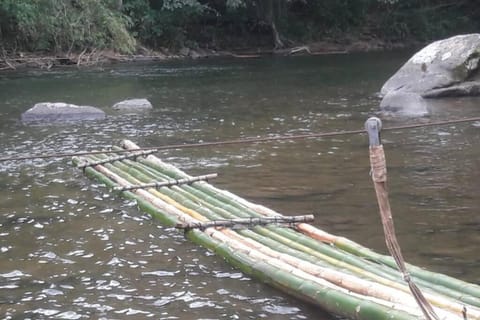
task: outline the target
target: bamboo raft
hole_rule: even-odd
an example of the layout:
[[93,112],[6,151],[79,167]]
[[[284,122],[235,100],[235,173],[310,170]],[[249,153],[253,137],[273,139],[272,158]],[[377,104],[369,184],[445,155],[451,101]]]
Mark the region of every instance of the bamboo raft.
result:
[[[263,206],[252,203],[227,191],[216,188],[208,182],[213,176],[193,177],[153,155],[133,151],[123,156],[100,154],[73,158],[74,165],[84,170],[86,175],[103,183],[109,188],[123,197],[135,201],[140,209],[150,214],[167,226],[181,228],[188,239],[211,250],[241,271],[300,299],[314,304],[331,313],[353,319],[369,320],[382,319],[420,319],[424,317],[394,261],[391,257],[379,254],[345,238],[330,234],[307,223],[312,217],[287,217]],[[407,265],[409,275],[421,289],[440,320],[480,320],[480,286],[462,281],[445,275],[428,271],[412,265]],[[132,141],[124,141],[121,146],[113,149],[139,149]]]

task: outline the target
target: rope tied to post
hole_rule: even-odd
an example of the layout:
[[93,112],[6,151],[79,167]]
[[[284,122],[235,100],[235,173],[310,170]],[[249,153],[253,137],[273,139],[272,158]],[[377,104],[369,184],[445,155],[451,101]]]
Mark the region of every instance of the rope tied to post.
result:
[[369,150],[370,154],[371,172],[372,180],[377,183],[386,182],[387,180],[387,174],[386,161],[383,146],[379,145],[380,146],[371,146]]

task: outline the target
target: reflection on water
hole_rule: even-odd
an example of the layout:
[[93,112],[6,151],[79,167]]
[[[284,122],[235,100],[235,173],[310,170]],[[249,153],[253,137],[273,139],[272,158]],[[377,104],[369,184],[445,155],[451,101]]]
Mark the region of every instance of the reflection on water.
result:
[[[333,319],[312,307],[247,277],[207,251],[185,240],[181,234],[163,227],[138,211],[133,203],[118,198],[71,167],[68,158],[0,163],[0,312],[8,319],[38,318],[77,319],[83,318],[128,319],[156,318],[163,319]],[[252,60],[215,60],[127,66],[83,71],[74,70],[0,75],[0,148],[3,156],[103,149],[126,137],[144,146],[155,146],[186,142],[215,141],[235,138],[359,129],[367,117],[377,113],[378,99],[375,94],[386,78],[406,59],[407,55],[391,53]],[[287,141],[208,148],[164,151],[160,156],[193,174],[220,173],[216,185],[287,214],[316,214],[316,226],[343,235],[381,252],[385,252],[383,236],[370,179],[366,136],[358,135],[300,141]],[[478,197],[480,168],[479,123],[383,133],[388,162],[391,199],[398,234],[407,261],[479,284],[480,202]],[[99,106],[109,114],[105,121],[64,124],[26,126],[18,121],[22,112],[38,101],[61,101]],[[440,102],[430,116],[422,121],[474,116],[478,113],[478,99],[463,99]],[[145,97],[152,101],[155,110],[146,114],[120,114],[108,108],[115,102],[130,97]],[[384,127],[408,123],[413,119],[384,118]]]

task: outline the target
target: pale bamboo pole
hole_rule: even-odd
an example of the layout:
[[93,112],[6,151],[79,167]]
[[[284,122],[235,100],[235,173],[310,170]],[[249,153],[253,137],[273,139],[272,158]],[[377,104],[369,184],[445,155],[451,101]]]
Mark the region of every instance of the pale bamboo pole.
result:
[[[341,260],[338,260],[322,253],[318,252],[294,242],[292,242],[285,238],[282,238],[284,243],[292,247],[296,250],[301,250],[307,253],[320,258],[321,260],[329,263],[337,267],[349,269],[355,273],[360,273],[364,276],[368,276],[364,269],[345,263]],[[190,199],[196,203],[203,203],[204,207],[208,207],[212,210],[217,211],[221,214],[221,218],[236,218],[238,217],[229,213],[235,212],[236,208],[229,208],[225,207],[226,211],[222,208],[213,205],[207,201],[205,201],[205,198],[201,198],[197,193],[194,195],[186,191],[181,188],[175,186],[171,189],[174,189]],[[145,173],[142,169],[138,163],[129,163],[129,165],[133,166]],[[263,229],[254,228],[262,231],[263,234],[270,232],[273,232]],[[158,176],[153,175],[151,178],[154,179],[158,179]],[[324,246],[324,249],[331,249],[327,246]],[[161,189],[167,193],[168,189]],[[171,177],[164,177],[165,179],[169,179]],[[122,166],[124,165],[118,164],[116,166]],[[361,265],[361,263],[357,263],[357,265]],[[204,196],[209,197],[208,194]],[[127,170],[127,167],[123,167]],[[218,217],[214,219],[218,219]]]
[[[161,203],[162,201],[158,199],[151,199],[150,196],[141,190],[137,190],[137,193],[141,194],[142,196],[146,196],[146,198],[151,200],[151,202],[160,208],[180,217],[181,220],[190,220],[186,217],[182,217],[182,214],[181,214],[175,210],[175,207],[171,205]],[[95,166],[95,169],[104,174],[110,178],[114,180],[121,185],[126,186],[128,185],[128,181],[107,169],[101,166]],[[234,244],[228,238],[226,239],[225,237],[220,235],[222,233],[212,228],[208,228],[206,231],[216,235],[217,238],[222,240],[230,245]],[[305,275],[300,272],[290,268],[282,269],[284,272],[289,273],[293,276],[299,277],[298,273],[304,277],[305,279]],[[359,305],[356,309],[355,314],[360,314],[361,309]],[[275,266],[279,263],[276,261],[272,266]],[[307,274],[307,279],[313,280],[308,276]],[[365,319],[363,317],[359,317],[359,319]],[[320,282],[317,279],[316,283]],[[398,314],[400,318],[401,314]],[[335,288],[337,291],[339,289]],[[405,316],[401,316],[402,318]],[[366,319],[370,318],[365,318]]]
[[[173,169],[174,171],[176,171],[177,174],[180,176],[184,173],[177,169],[177,168],[174,168],[174,167],[170,169]],[[331,239],[329,241],[331,241]],[[241,199],[241,198],[240,198]],[[245,200],[244,200],[245,201]],[[258,209],[258,208],[257,209]],[[307,225],[308,226],[308,225]],[[307,228],[308,228],[308,227]],[[325,237],[324,237],[325,238]],[[324,240],[324,239],[323,240]]]
[[[400,292],[396,292],[393,288],[378,284],[325,268],[319,267],[315,265],[287,255],[279,253],[250,239],[245,238],[233,232],[225,230],[222,232],[230,237],[236,238],[237,241],[257,250],[264,252],[269,256],[273,258],[278,259],[304,272],[323,279],[348,290],[363,295],[373,297],[380,300],[387,300],[383,304],[390,302],[397,303],[406,304],[406,309],[400,305],[397,309],[406,310],[413,307],[415,303],[410,296]],[[192,209],[187,208],[167,196],[160,194],[158,190],[151,188],[146,191],[154,195],[162,195],[161,200],[165,201],[172,206],[189,215],[194,217],[200,221],[208,221],[208,219]],[[120,183],[127,188],[129,183],[134,183],[136,184],[142,181],[129,175],[125,171],[123,176],[120,172],[114,173],[107,169],[97,168],[109,176],[115,178],[116,180],[125,179],[126,183]],[[215,239],[222,239],[223,242],[227,242],[225,238],[221,238],[216,232],[208,231],[215,235]],[[445,313],[449,316],[444,319],[454,319],[454,314]],[[105,164],[105,166],[115,166],[112,164]],[[163,205],[161,208],[166,209]],[[120,171],[122,169],[115,169]]]
[[[277,258],[282,257],[284,262],[291,265],[293,261],[293,265],[306,273],[311,273],[316,270],[313,275],[318,276],[336,284],[349,284],[345,289],[364,295],[372,296],[378,299],[383,299],[391,302],[400,303],[401,300],[408,301],[406,295],[398,299],[396,297],[386,293],[385,288],[374,289],[375,285],[367,282],[355,277],[342,275],[347,277],[346,282],[341,280],[342,274],[333,270],[331,274],[326,268],[321,268],[311,264],[307,266],[300,260],[296,260],[285,255],[274,254],[274,251],[270,249],[270,257]],[[120,182],[121,185],[127,187],[132,183],[140,183],[139,180],[131,176],[127,178],[126,175],[122,177],[117,173],[111,172],[109,169],[98,166],[96,169]],[[171,199],[167,202],[171,207],[162,206],[159,201],[153,202],[162,209],[169,211],[174,210],[171,208],[177,208],[183,213],[186,208]],[[191,214],[201,221],[207,221],[209,220],[190,208],[186,214]],[[238,242],[246,242],[247,239],[240,236],[233,232],[224,231],[225,234],[236,237]],[[249,238],[248,243],[257,250],[261,250],[263,245],[256,243]],[[227,242],[226,238],[222,237],[216,232],[212,231],[212,227],[207,233],[209,233],[218,239],[221,238],[223,242]],[[160,193],[155,189],[151,188],[147,190],[150,194],[156,194]],[[104,166],[114,166],[114,165],[105,163]],[[144,197],[146,192],[140,192]],[[177,211],[176,216],[182,216]],[[180,220],[187,220],[185,217]],[[163,198],[161,200],[165,201],[167,199]],[[323,280],[321,284],[325,285]],[[263,250],[267,250],[265,246]],[[359,280],[360,284],[356,284]],[[398,308],[403,310],[403,307]]]
[[[313,234],[315,238],[325,241],[325,240],[330,241],[338,240],[338,237],[332,236],[328,234],[309,225],[304,224],[300,224],[299,228],[309,231]],[[234,195],[232,196],[238,199],[235,199],[243,205],[243,206],[248,207],[264,214],[271,215],[276,215],[276,213],[268,210],[270,209],[257,205],[253,205],[247,201]],[[180,176],[186,176],[186,174],[181,171],[177,168],[162,162],[156,157],[150,156],[150,160],[167,167],[176,174]],[[430,298],[436,301],[436,304],[444,304],[441,298],[432,298],[433,295],[429,295],[429,299]],[[229,193],[222,190],[215,190],[216,192],[225,194]],[[453,309],[458,310],[458,304],[454,305],[454,307],[450,304]],[[129,147],[136,148],[135,144],[130,144]],[[130,143],[126,143],[127,146]]]
[[[365,248],[346,238],[331,234],[306,223],[296,224],[296,229],[313,238],[323,242],[330,243],[335,246],[340,247],[358,248],[353,252],[357,252],[360,248],[363,251],[370,251],[370,249]],[[433,304],[439,307],[450,309],[454,312],[460,313],[464,310],[465,304],[452,297],[452,295],[441,295],[428,291],[425,294],[428,300]],[[233,194],[232,195],[239,198],[238,201],[258,212],[263,214],[266,216],[276,216],[280,214],[269,208],[256,204],[250,202]],[[388,286],[394,287],[408,293],[410,289],[405,285],[371,273],[364,275]],[[475,317],[480,317],[480,309],[475,304],[468,307],[472,312]],[[473,297],[472,297],[466,301],[475,302]],[[456,297],[461,298],[457,293]],[[360,255],[361,256],[369,257],[371,256]],[[425,284],[424,280],[421,284]],[[437,285],[435,288],[439,289]]]
[[[383,256],[375,253],[370,250],[359,245],[345,238],[332,235],[324,231],[307,224],[297,224],[297,229],[312,237],[323,242],[331,243],[350,252],[354,253],[361,252],[360,256],[364,256],[370,259],[375,256],[377,262],[381,258],[380,262],[388,261],[389,257]],[[417,279],[424,287],[427,286],[448,296],[476,306],[479,306],[478,299],[468,294],[458,292],[454,292],[448,287],[440,287],[424,280],[421,281]],[[244,206],[264,215],[269,216],[281,215],[272,210],[263,206],[252,203],[225,190],[216,189],[217,192],[232,198]],[[444,298],[435,294],[427,293],[429,301],[439,306],[446,306],[455,311],[463,310],[463,304],[455,302],[448,298]],[[475,287],[475,285],[466,283],[456,279],[444,275],[429,272],[414,266],[409,265],[409,268],[415,269],[415,274],[422,274],[426,273],[431,274],[430,279],[443,278],[449,278],[456,282],[461,286],[466,287]],[[403,290],[409,290],[405,285]],[[161,162],[157,160],[157,165]],[[424,277],[419,278],[424,279]]]
[[[448,300],[433,295],[429,295],[429,298],[434,301],[436,306],[447,306],[451,307],[446,309],[454,309],[451,311],[457,312],[461,312],[463,307],[463,305],[455,304]],[[399,289],[406,292],[409,289],[404,286],[401,285],[401,284],[390,281],[382,281],[382,277],[377,277],[377,281],[384,284],[388,285],[390,287]],[[471,314],[475,314],[476,313],[472,310]],[[156,178],[153,174],[152,178]],[[363,275],[365,275],[365,272],[362,272]]]
[[[230,234],[229,238],[223,235],[210,230],[206,232],[219,241],[228,242],[229,246],[252,257],[252,259],[264,261],[273,266],[285,269],[288,272],[303,278],[307,281],[319,283],[328,286],[335,285],[345,289],[348,294],[358,295],[365,300],[368,296],[374,302],[393,308],[391,309],[400,310],[413,314],[417,317],[421,316],[415,301],[410,295],[382,285],[344,274],[308,263],[287,255],[276,252],[272,249],[258,244],[253,241],[246,241],[241,238],[233,242],[231,237],[235,237],[239,238],[240,236]],[[441,316],[441,320],[459,320],[463,319],[461,313],[457,314],[439,309],[436,309]]]
[[[267,256],[284,262],[290,266],[309,274],[315,277],[319,277],[347,290],[365,296],[369,296],[384,301],[387,306],[390,301],[396,305],[401,305],[405,306],[405,311],[411,312],[417,307],[416,302],[409,294],[393,287],[388,286],[372,281],[356,277],[352,275],[339,272],[333,269],[322,267],[286,254],[278,252],[269,247],[259,243],[251,239],[246,239],[231,231],[227,233],[231,236],[248,247]],[[452,312],[443,310],[440,307],[435,310],[441,315],[441,319],[461,319],[461,308],[457,314]]]

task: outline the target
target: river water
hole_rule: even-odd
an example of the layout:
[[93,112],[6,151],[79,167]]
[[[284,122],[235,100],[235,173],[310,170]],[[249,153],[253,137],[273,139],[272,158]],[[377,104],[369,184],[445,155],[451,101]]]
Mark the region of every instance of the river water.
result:
[[[304,57],[196,61],[112,66],[81,71],[74,69],[0,74],[0,148],[2,156],[79,151],[106,148],[127,137],[144,147],[283,134],[297,134],[360,129],[367,117],[378,114],[378,91],[382,84],[408,57],[408,52]],[[101,185],[87,178],[66,159],[0,162],[0,317],[7,319],[79,319],[83,318],[112,319],[334,319],[315,308],[256,281],[229,266],[222,259],[184,239],[182,234],[164,227],[136,209],[133,204],[113,196]],[[315,214],[315,225],[327,231],[347,237],[379,252],[386,252],[369,170],[367,138],[364,134],[331,138],[165,151],[158,155],[193,175],[216,172],[220,175],[212,184],[288,215]],[[390,196],[399,239],[406,258],[410,263],[480,284],[480,197],[480,123],[464,124],[384,132],[383,137],[389,171]],[[107,120],[66,124],[26,125],[18,121],[22,112],[40,101],[60,101],[97,106],[107,112]],[[384,127],[478,115],[479,102],[471,98],[440,102],[429,116],[420,119],[382,115]],[[154,104],[154,111],[144,114],[124,114],[113,111],[110,106],[121,99],[145,96]]]

